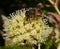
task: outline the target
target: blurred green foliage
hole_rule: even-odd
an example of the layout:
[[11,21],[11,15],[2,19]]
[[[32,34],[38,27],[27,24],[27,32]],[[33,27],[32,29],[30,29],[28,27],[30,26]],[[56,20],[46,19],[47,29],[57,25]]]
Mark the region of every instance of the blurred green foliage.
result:
[[13,45],[15,46],[10,46],[4,47],[0,47],[0,49],[31,49],[31,47],[21,46]]

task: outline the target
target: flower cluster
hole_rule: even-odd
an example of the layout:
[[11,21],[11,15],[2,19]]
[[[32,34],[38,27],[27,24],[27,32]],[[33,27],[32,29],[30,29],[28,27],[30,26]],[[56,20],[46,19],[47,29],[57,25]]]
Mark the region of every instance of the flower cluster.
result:
[[[3,38],[7,41],[5,42],[8,42],[7,44],[8,46],[8,43],[11,44],[24,44],[22,45],[27,44],[31,44],[44,43],[48,38],[48,37],[50,34],[52,30],[52,28],[45,24],[44,20],[40,17],[38,16],[32,17],[27,19],[27,18],[26,14],[25,16],[26,10],[20,10],[16,11],[16,13],[12,13],[10,16],[12,17],[10,18],[9,18],[5,21],[4,26],[4,30],[6,33],[5,32],[6,36],[6,37]],[[10,39],[12,41],[9,43]],[[28,15],[28,17],[29,17],[29,16]]]

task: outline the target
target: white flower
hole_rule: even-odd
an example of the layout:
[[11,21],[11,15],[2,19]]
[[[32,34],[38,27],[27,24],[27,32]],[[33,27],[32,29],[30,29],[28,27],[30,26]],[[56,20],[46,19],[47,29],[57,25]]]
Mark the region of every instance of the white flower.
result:
[[[6,31],[6,38],[12,39],[12,43],[13,41],[16,45],[17,42],[17,44],[21,43],[19,44],[23,43],[24,46],[24,44],[23,40],[26,40],[26,43],[35,44],[37,44],[39,42],[40,43],[44,43],[46,41],[52,30],[52,28],[45,24],[44,19],[43,21],[41,17],[37,17],[39,18],[36,17],[33,18],[32,16],[33,20],[31,18],[31,21],[29,17],[28,19],[30,20],[26,20],[26,15],[25,14],[26,10],[18,10],[15,14],[13,13],[9,16],[11,16],[10,20],[9,18],[4,25],[4,31]],[[38,18],[36,19],[34,18]],[[6,40],[6,39],[5,38],[5,40]]]
[[30,34],[33,36],[37,35],[37,32],[35,28],[34,30],[32,30]]
[[26,24],[25,27],[26,30],[31,30],[32,29],[32,25],[29,23],[30,24]]

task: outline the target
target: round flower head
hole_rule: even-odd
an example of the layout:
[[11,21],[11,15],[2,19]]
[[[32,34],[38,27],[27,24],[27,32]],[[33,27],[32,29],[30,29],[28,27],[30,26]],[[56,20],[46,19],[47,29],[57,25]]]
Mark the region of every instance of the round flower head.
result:
[[[27,10],[26,10],[22,9],[24,10],[19,10],[14,13],[13,12],[10,16],[12,17],[7,19],[9,20],[6,20],[5,24],[4,22],[4,30],[6,33],[5,32],[6,35],[5,40],[7,41],[8,39],[12,41],[13,44],[21,44],[22,43],[27,44],[31,44],[44,43],[48,38],[48,37],[50,34],[52,30],[52,28],[47,25],[46,24],[42,18],[43,17],[38,16],[34,16],[30,17],[25,15],[25,14]],[[8,45],[11,43],[7,44]],[[7,42],[6,42],[6,43],[7,43]]]

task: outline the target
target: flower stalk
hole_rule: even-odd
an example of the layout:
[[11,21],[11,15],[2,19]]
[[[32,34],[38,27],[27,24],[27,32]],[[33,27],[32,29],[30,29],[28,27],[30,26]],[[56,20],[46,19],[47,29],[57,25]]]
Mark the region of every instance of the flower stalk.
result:
[[48,0],[53,6],[59,15],[60,15],[60,11],[59,11],[57,3],[55,3],[51,0]]
[[41,46],[39,42],[38,47],[38,49],[42,49],[39,47]]

